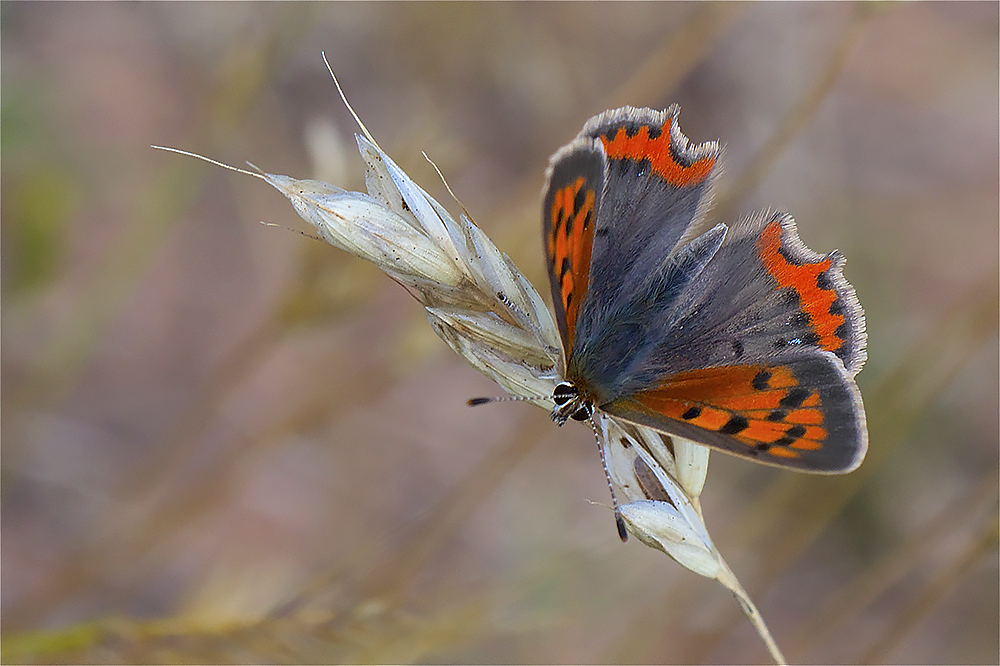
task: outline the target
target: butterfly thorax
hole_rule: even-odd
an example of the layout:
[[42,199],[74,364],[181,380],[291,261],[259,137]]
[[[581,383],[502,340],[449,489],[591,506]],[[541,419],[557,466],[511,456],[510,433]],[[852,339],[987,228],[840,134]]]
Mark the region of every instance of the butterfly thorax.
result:
[[551,414],[552,420],[561,426],[569,419],[580,421],[587,421],[594,413],[594,401],[574,384],[569,382],[562,382],[556,386],[552,398],[556,405]]

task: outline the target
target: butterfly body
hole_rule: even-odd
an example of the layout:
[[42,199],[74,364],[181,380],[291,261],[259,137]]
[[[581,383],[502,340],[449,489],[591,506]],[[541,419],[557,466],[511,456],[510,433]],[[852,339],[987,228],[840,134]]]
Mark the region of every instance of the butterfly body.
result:
[[842,473],[859,465],[868,445],[861,396],[853,379],[865,361],[864,319],[854,291],[840,273],[844,259],[838,252],[817,255],[800,242],[791,216],[764,211],[729,226],[720,223],[704,232],[697,230],[708,206],[720,156],[717,142],[690,145],[677,124],[678,107],[661,112],[626,107],[591,118],[575,140],[552,156],[543,201],[543,234],[554,303],[564,351],[563,383],[556,389],[552,419],[561,424],[569,419],[586,420],[596,409],[628,422],[676,435],[760,462],[819,473]]

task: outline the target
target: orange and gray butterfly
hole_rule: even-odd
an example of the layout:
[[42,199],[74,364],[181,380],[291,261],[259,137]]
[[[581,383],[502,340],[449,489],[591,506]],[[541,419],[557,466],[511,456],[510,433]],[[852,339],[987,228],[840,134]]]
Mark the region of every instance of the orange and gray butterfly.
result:
[[[858,466],[867,447],[864,410],[853,378],[865,361],[864,317],[853,290],[841,274],[843,259],[837,252],[822,256],[802,245],[790,216],[759,213],[728,229],[721,224],[688,242],[691,232],[710,196],[709,187],[718,152],[716,143],[690,148],[676,124],[676,107],[664,113],[631,109],[608,112],[588,122],[579,138],[552,158],[550,193],[582,177],[584,183],[596,183],[595,171],[604,170],[604,190],[592,184],[597,213],[587,210],[591,233],[580,246],[561,239],[563,227],[551,222],[555,198],[546,196],[546,237],[554,295],[572,294],[571,300],[556,298],[557,315],[565,319],[566,378],[581,398],[616,416],[763,462],[815,472],[836,473]],[[581,249],[559,272],[552,270],[559,245]],[[592,246],[588,267],[583,253]]]

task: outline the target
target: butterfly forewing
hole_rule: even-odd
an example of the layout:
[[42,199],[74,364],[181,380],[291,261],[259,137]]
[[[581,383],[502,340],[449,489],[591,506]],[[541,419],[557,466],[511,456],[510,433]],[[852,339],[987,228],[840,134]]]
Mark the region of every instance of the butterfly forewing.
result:
[[[590,287],[587,301],[581,307],[580,317],[588,320],[587,330],[595,333],[607,327],[608,306],[641,289],[667,257],[694,234],[707,206],[720,152],[716,141],[691,146],[681,132],[678,122],[679,109],[676,105],[663,112],[628,107],[604,113],[588,121],[579,136],[598,140],[607,157],[607,182],[597,217],[590,273]],[[590,340],[578,340],[576,346],[587,345]]]

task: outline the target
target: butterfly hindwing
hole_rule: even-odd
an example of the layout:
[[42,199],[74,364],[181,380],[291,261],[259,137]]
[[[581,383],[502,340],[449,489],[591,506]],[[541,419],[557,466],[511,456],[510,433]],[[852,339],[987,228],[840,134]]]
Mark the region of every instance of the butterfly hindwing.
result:
[[758,462],[822,473],[840,473],[852,470],[862,461],[867,447],[867,435],[860,393],[837,357],[828,352],[808,353],[794,350],[767,363],[694,369],[672,375],[655,387],[602,406],[602,410],[624,420],[715,447]]

